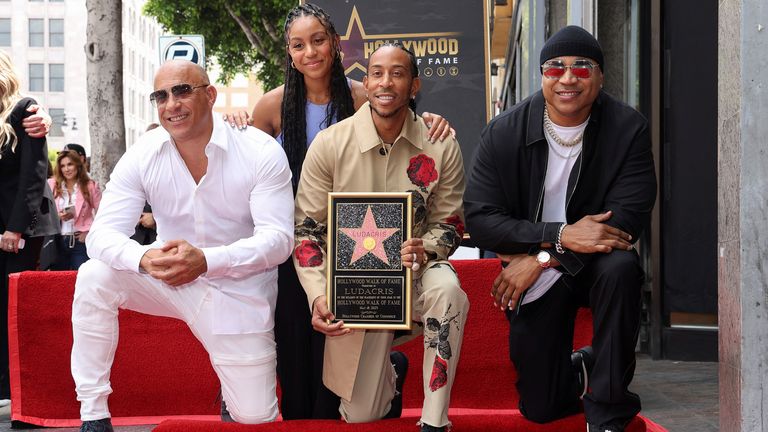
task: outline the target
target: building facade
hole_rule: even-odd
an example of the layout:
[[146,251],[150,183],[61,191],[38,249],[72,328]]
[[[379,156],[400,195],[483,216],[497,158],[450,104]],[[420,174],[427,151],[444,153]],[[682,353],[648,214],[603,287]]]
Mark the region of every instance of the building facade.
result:
[[[86,58],[85,54],[87,14],[85,0],[0,0],[0,48],[10,54],[22,83],[22,93],[33,97],[48,110],[54,121],[48,137],[49,149],[59,149],[69,142],[82,143],[90,156],[90,143],[86,78]],[[149,123],[155,121],[156,115],[147,97],[152,90],[152,78],[159,63],[158,36],[162,34],[162,28],[155,20],[141,14],[143,0],[123,0],[123,14],[124,96],[127,146],[132,145]]]

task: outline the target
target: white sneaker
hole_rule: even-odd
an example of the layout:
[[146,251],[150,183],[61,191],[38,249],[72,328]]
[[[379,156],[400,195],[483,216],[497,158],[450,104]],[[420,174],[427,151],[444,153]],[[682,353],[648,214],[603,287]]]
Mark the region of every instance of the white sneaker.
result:
[[11,400],[9,399],[0,399],[0,407],[5,407],[10,405],[11,404]]

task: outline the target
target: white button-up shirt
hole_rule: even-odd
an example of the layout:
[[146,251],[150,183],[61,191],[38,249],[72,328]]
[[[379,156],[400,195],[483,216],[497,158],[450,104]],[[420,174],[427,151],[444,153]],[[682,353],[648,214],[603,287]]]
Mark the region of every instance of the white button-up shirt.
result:
[[[86,243],[89,256],[100,260],[118,270],[138,272],[141,258],[148,249],[158,247],[168,240],[182,239],[203,250],[207,263],[207,272],[192,283],[204,283],[213,288],[212,297],[216,313],[213,331],[222,334],[238,334],[270,331],[274,325],[274,309],[277,293],[277,265],[289,258],[293,244],[293,200],[290,170],[283,150],[272,137],[254,128],[241,131],[229,127],[214,113],[214,130],[205,150],[208,159],[207,172],[197,185],[168,133],[161,127],[146,133],[122,157],[112,173]],[[157,241],[151,246],[143,246],[130,239],[146,200],[151,204],[158,231]]]

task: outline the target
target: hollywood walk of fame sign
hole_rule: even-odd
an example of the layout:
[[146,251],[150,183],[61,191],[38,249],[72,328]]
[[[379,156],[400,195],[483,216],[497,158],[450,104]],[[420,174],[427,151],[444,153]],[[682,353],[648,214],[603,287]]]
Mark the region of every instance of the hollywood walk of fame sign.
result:
[[411,236],[411,193],[329,193],[328,238],[327,254],[329,258],[327,296],[331,312],[348,327],[374,329],[411,329],[411,270],[403,265],[400,252],[402,243]]
[[464,156],[465,171],[469,172],[470,164],[481,131],[492,117],[491,69],[489,24],[491,20],[488,0],[310,0],[310,2],[323,8],[329,15],[339,35],[342,54],[342,65],[348,78],[361,81],[366,72],[370,56],[380,45],[397,42],[414,53],[420,73],[421,87],[416,99],[418,115],[426,111],[440,114],[448,120],[455,131]]

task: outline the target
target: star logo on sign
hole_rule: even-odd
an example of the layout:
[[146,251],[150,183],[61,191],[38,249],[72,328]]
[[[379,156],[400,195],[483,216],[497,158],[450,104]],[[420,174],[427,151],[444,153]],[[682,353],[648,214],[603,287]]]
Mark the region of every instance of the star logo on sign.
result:
[[356,228],[340,228],[340,231],[354,241],[355,245],[350,264],[351,265],[369,253],[372,254],[389,266],[389,263],[383,242],[399,231],[399,228],[379,228],[376,224],[371,207],[369,204],[362,225]]
[[[405,48],[413,50],[411,38],[419,40],[429,38],[447,37],[459,35],[462,33],[456,32],[399,33],[369,34],[366,31],[356,7],[357,6],[353,6],[345,34],[340,35],[340,41],[341,49],[343,53],[342,62],[346,75],[357,69],[363,73],[367,73],[367,69],[364,65],[373,49],[370,46],[367,53],[365,45],[366,41],[372,41],[380,43],[386,42],[403,41]],[[417,52],[417,57],[423,57],[424,55]]]

